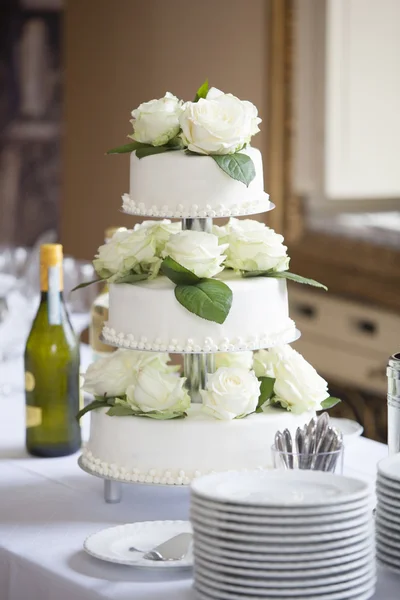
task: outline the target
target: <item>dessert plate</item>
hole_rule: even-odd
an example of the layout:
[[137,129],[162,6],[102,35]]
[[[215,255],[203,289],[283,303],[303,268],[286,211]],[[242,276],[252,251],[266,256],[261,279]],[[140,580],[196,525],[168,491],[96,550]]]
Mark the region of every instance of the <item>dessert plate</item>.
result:
[[315,596],[319,599],[324,595],[330,593],[345,591],[348,594],[341,597],[346,598],[350,597],[352,589],[362,592],[363,585],[367,589],[371,588],[376,579],[371,573],[371,567],[365,570],[367,574],[352,578],[352,580],[330,585],[312,586],[300,588],[296,586],[290,587],[268,586],[264,587],[242,586],[238,584],[233,584],[215,580],[210,578],[210,573],[202,571],[196,566],[195,571],[195,581],[206,586],[209,589],[251,596],[258,596],[263,595],[268,597],[269,594],[292,599],[298,596],[308,598]]
[[337,580],[340,580],[341,576],[348,572],[358,569],[372,562],[374,556],[370,548],[368,553],[350,562],[322,567],[317,568],[312,562],[306,563],[306,568],[299,568],[298,565],[285,565],[285,570],[277,570],[276,565],[267,563],[263,565],[263,570],[240,566],[224,563],[221,561],[217,561],[205,551],[203,552],[197,547],[194,553],[194,559],[196,564],[202,565],[206,568],[219,573],[263,580],[266,579],[293,579],[300,580],[305,579],[310,580],[316,578],[327,578],[330,576],[337,576]]
[[391,527],[388,527],[388,526],[387,522],[379,520],[379,522],[377,519],[376,526],[376,531],[380,533],[381,535],[391,539],[394,541],[392,542],[398,542],[400,546],[400,532],[399,530],[395,530]]
[[[285,598],[289,600],[293,599],[291,595],[286,596],[274,596],[273,593],[267,595],[257,596],[249,596],[224,592],[210,588],[205,584],[195,582],[194,586],[197,600],[208,600],[212,599],[219,600],[249,600],[250,597],[253,600],[281,600]],[[341,592],[321,594],[317,596],[314,596],[312,600],[369,600],[373,594],[376,580],[371,580],[371,583],[357,588]],[[311,600],[310,595],[299,596],[297,600]]]
[[400,487],[398,491],[395,488],[387,486],[387,485],[378,480],[376,484],[376,491],[378,498],[382,496],[390,498],[393,502],[400,505]]
[[277,525],[295,526],[304,524],[317,525],[326,523],[345,522],[356,518],[365,513],[365,505],[354,510],[337,512],[337,513],[308,516],[303,515],[295,516],[281,516],[281,511],[274,515],[265,515],[237,514],[229,512],[225,512],[223,508],[212,508],[207,506],[193,498],[191,508],[192,514],[220,520],[226,522],[238,524],[242,523],[248,525],[252,524],[261,526],[270,524]]
[[310,516],[325,516],[329,518],[334,514],[341,515],[350,511],[357,510],[363,511],[367,506],[371,505],[372,512],[372,504],[370,496],[353,502],[341,502],[336,505],[332,504],[327,507],[323,506],[309,506],[273,507],[268,506],[264,507],[237,504],[230,502],[217,501],[196,495],[192,489],[191,503],[195,506],[199,506],[213,509],[234,515],[257,516],[264,516],[265,518],[274,517],[301,517],[309,519]]
[[379,505],[378,506],[376,512],[376,517],[380,520],[384,520],[388,521],[388,526],[400,531],[400,513],[396,514],[391,513],[385,510]]
[[346,572],[338,573],[328,576],[323,575],[320,577],[315,574],[311,574],[305,577],[304,574],[299,578],[292,580],[286,577],[284,573],[280,579],[276,578],[271,574],[261,578],[259,574],[255,577],[240,574],[234,575],[211,568],[209,564],[196,557],[195,562],[195,572],[202,574],[218,584],[229,585],[239,588],[260,588],[266,590],[272,589],[275,590],[300,590],[304,588],[311,590],[314,588],[326,589],[333,588],[332,591],[336,591],[336,589],[349,587],[352,582],[361,578],[369,579],[371,571],[374,569],[374,564],[371,558],[363,562],[358,567]]
[[378,463],[378,473],[383,475],[383,476],[400,484],[400,454],[396,454],[386,458],[382,460]]
[[377,478],[377,483],[379,483],[388,488],[395,490],[395,491],[400,493],[400,482],[395,481],[397,480],[389,479],[388,477],[381,475],[383,474],[378,473]]
[[276,544],[282,547],[290,548],[294,544],[303,544],[306,546],[313,543],[332,542],[337,540],[342,542],[346,538],[352,538],[358,535],[367,534],[371,529],[371,525],[370,520],[365,520],[363,524],[348,529],[323,533],[301,534],[297,535],[292,531],[293,535],[284,535],[278,530],[275,535],[269,534],[252,535],[246,533],[232,532],[205,525],[192,518],[192,522],[195,533],[201,533],[206,536],[210,536],[219,541],[232,541],[240,544],[251,543],[253,548],[265,544]]
[[342,549],[344,551],[353,544],[355,545],[363,542],[368,543],[373,531],[366,530],[354,535],[350,540],[341,537],[337,540],[323,541],[318,537],[318,542],[305,545],[304,543],[293,543],[282,545],[279,538],[278,543],[269,542],[262,544],[252,544],[223,539],[219,539],[202,534],[196,531],[194,533],[195,544],[199,541],[210,546],[223,550],[227,549],[240,552],[246,552],[265,555],[266,552],[272,553],[274,552],[281,553],[287,551],[290,553],[302,553],[314,552],[319,556],[321,552]]
[[345,446],[348,446],[361,436],[364,430],[363,426],[354,420],[343,418],[330,418],[330,424],[337,429],[342,432]]
[[259,539],[264,535],[268,536],[276,534],[282,536],[283,543],[287,536],[295,536],[303,534],[310,536],[314,534],[330,533],[340,531],[351,530],[356,527],[370,523],[370,515],[363,513],[350,520],[318,524],[312,524],[308,525],[308,521],[304,521],[296,524],[290,524],[286,523],[280,524],[273,521],[268,524],[247,524],[228,521],[222,517],[218,518],[211,518],[200,515],[192,508],[191,515],[191,522],[209,527],[217,531],[221,536],[228,532],[236,532],[246,534],[246,539]]
[[194,481],[191,486],[194,494],[219,501],[226,502],[238,502],[242,504],[257,506],[325,506],[364,499],[368,497],[370,487],[366,482],[324,472],[310,471],[293,471],[289,472],[279,471],[250,471],[248,472],[231,472],[211,474]]
[[[162,562],[143,559],[142,555],[178,534],[192,532],[189,521],[148,521],[122,525],[104,529],[88,537],[84,543],[84,550],[93,557],[106,561],[130,566],[163,569],[191,568],[193,564],[193,557],[191,548],[182,560]],[[140,552],[129,551],[132,546],[144,551]]]
[[267,548],[266,553],[260,553],[237,551],[224,548],[224,549],[214,547],[197,539],[195,541],[195,551],[200,550],[200,552],[207,553],[214,561],[224,564],[231,564],[237,566],[250,566],[255,569],[264,569],[266,564],[277,570],[286,570],[289,562],[293,569],[309,568],[310,565],[318,567],[340,564],[357,559],[368,554],[371,550],[371,546],[369,538],[367,538],[361,542],[325,552],[320,549],[312,552],[282,553],[282,548],[276,547]]
[[380,497],[378,503],[378,512],[382,514],[393,514],[394,516],[398,516],[399,514],[399,506],[395,504],[390,503],[386,498],[384,499]]

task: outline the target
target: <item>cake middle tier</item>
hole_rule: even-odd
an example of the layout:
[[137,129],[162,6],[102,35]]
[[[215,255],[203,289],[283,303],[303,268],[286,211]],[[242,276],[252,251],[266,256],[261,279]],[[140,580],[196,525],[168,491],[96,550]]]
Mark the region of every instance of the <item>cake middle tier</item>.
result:
[[177,352],[208,352],[250,350],[269,347],[293,342],[298,336],[294,323],[289,317],[286,281],[282,279],[261,277],[251,278],[244,278],[230,271],[225,271],[218,276],[232,289],[233,298],[231,309],[224,323],[220,324],[202,318],[188,311],[176,300],[174,292],[175,286],[169,279],[163,276],[133,284],[110,284],[109,319],[103,330],[103,336],[106,342],[122,347],[141,350]]

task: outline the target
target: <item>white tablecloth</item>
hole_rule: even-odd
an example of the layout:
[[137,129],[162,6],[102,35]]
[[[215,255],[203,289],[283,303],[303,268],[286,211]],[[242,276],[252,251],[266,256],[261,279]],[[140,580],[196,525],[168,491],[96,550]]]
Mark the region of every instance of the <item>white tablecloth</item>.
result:
[[[83,541],[88,535],[106,527],[133,521],[188,518],[189,496],[188,490],[180,488],[159,488],[148,486],[123,485],[123,498],[121,504],[109,505],[104,503],[102,481],[81,471],[77,465],[77,455],[58,459],[36,459],[28,456],[24,449],[24,396],[17,392],[7,397],[0,397],[0,600],[99,600],[105,598],[119,600],[190,600],[194,597],[190,572],[186,575],[160,574],[102,562],[86,555],[82,548]],[[377,461],[387,454],[386,446],[361,438],[346,450],[345,462],[347,474],[374,481]],[[374,600],[399,600],[400,578],[380,568],[378,585]],[[0,366],[0,383],[22,384],[22,365],[16,362]]]

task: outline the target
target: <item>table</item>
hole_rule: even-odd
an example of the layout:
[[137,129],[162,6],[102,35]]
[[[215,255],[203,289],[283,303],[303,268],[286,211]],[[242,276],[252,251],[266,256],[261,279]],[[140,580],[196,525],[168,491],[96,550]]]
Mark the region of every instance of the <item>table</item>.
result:
[[[0,600],[193,600],[191,573],[185,575],[157,574],[102,562],[85,554],[81,545],[87,536],[105,527],[133,521],[188,518],[189,492],[183,488],[162,488],[125,484],[121,504],[106,504],[103,499],[103,481],[81,471],[77,465],[78,455],[54,459],[36,459],[28,456],[24,449],[24,396],[18,388],[11,394],[0,398]],[[374,482],[377,461],[388,453],[385,445],[361,438],[347,449],[345,455],[345,473]],[[380,568],[377,591],[372,600],[399,600],[400,577]],[[22,364],[16,361],[0,365],[0,383],[22,381]]]

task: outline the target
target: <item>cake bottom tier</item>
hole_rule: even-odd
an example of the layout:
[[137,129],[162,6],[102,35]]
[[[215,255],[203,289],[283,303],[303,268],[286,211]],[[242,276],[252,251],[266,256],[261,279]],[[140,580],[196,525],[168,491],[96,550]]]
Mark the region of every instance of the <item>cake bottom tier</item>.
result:
[[276,431],[288,428],[293,435],[297,427],[302,426],[313,417],[315,413],[309,412],[298,415],[274,408],[269,408],[263,413],[250,415],[246,418],[229,421],[216,420],[202,412],[201,405],[192,405],[187,418],[174,420],[156,420],[140,417],[111,417],[106,414],[107,409],[97,409],[91,413],[90,439],[84,450],[82,459],[84,466],[104,477],[108,476],[130,482],[179,485],[187,485],[196,477],[210,472],[262,468],[269,468],[273,467],[271,449]]

